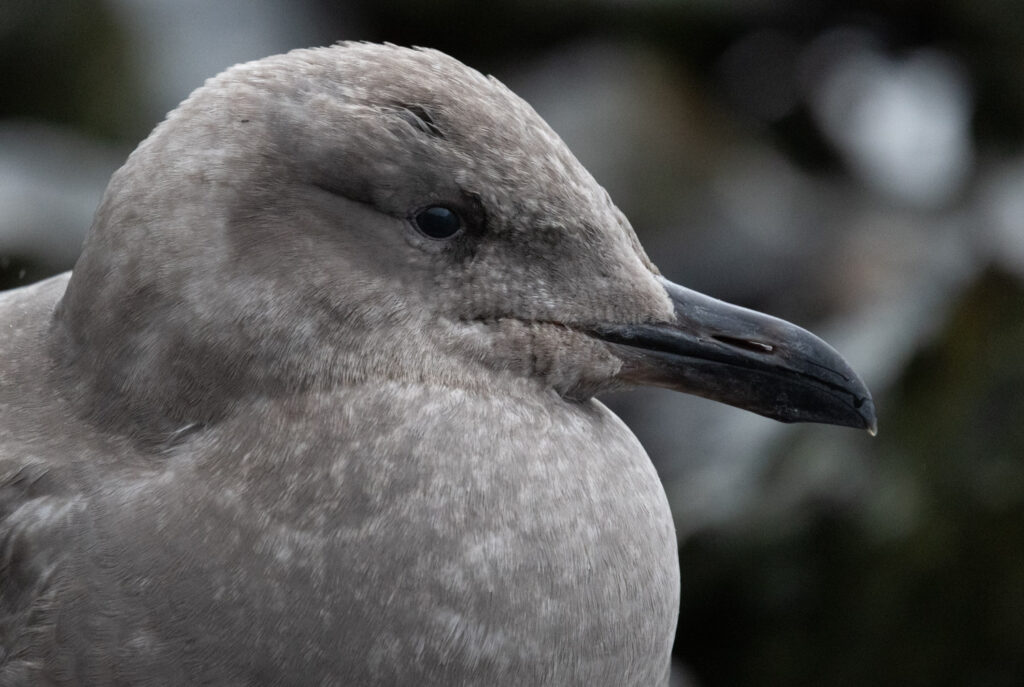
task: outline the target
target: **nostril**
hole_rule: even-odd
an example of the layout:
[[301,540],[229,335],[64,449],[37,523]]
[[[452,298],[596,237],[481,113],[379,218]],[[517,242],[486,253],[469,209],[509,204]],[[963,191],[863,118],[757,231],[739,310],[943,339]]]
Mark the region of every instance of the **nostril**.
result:
[[757,341],[727,336],[721,335],[713,335],[713,339],[730,346],[757,353],[774,353],[775,347],[769,344]]

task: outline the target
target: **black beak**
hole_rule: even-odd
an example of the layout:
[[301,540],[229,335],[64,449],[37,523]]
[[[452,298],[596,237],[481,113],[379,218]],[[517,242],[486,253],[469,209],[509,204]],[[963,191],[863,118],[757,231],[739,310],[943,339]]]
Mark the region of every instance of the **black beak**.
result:
[[877,423],[873,401],[864,383],[834,349],[812,333],[783,320],[720,301],[661,279],[674,305],[677,322],[664,324],[600,325],[590,328],[590,334],[611,343],[624,363],[619,376],[626,383],[661,386],[723,402],[783,422],[817,422],[865,429],[875,435]]

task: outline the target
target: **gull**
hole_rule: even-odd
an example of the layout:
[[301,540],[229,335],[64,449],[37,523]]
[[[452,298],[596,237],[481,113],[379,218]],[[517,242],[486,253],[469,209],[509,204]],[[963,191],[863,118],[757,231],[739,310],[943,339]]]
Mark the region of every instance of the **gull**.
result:
[[113,175],[73,271],[0,296],[0,685],[576,685],[592,687],[667,685],[679,600],[678,546],[664,488],[637,438],[595,396],[613,389],[658,385],[732,404],[784,422],[823,422],[875,431],[874,407],[867,388],[833,348],[796,325],[701,295],[664,279],[644,252],[625,216],[540,117],[507,87],[434,50],[346,42],[237,65],[205,83],[165,119]]

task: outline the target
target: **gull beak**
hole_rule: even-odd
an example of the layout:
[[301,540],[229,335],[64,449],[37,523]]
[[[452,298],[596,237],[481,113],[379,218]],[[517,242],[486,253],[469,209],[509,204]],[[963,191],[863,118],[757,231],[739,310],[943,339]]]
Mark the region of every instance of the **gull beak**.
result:
[[873,400],[865,384],[834,349],[812,333],[783,320],[714,299],[659,278],[674,306],[676,322],[660,324],[603,324],[590,327],[588,333],[609,343],[624,363],[618,378],[628,384],[660,386],[722,402],[783,422],[817,422],[865,429],[874,436],[878,427]]

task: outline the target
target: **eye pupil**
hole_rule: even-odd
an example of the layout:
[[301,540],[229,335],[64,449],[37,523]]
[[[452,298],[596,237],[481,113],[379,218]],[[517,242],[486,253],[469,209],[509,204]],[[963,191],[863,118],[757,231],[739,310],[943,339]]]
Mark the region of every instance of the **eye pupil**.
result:
[[461,229],[462,225],[460,217],[450,209],[440,206],[431,206],[419,212],[415,218],[416,225],[424,234],[432,238],[441,239],[451,237]]

